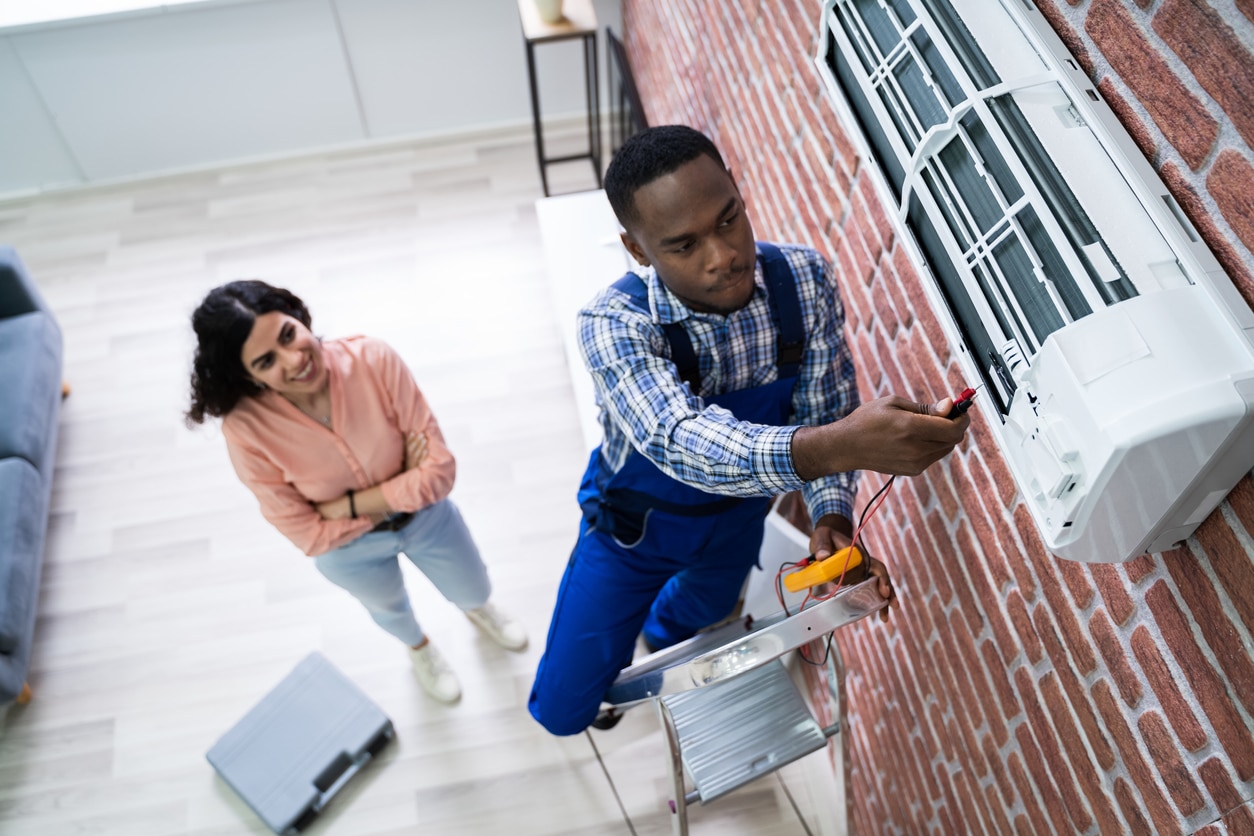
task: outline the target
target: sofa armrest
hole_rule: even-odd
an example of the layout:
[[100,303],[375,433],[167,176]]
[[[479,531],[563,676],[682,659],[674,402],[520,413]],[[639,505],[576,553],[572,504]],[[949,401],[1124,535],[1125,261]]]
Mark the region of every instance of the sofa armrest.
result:
[[10,246],[0,244],[0,319],[38,311],[51,312],[38,290],[16,251]]

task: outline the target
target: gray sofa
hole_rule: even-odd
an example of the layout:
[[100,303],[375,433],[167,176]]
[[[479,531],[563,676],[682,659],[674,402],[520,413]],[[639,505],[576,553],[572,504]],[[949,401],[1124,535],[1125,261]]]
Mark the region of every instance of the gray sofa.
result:
[[30,659],[48,521],[62,390],[62,335],[57,323],[13,248],[0,245],[0,706],[30,696],[24,690]]

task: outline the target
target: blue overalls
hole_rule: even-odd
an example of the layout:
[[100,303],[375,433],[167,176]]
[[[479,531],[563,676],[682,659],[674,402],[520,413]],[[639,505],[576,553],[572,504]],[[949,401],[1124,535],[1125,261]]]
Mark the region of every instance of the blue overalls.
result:
[[[592,455],[578,495],[584,512],[580,534],[560,586],[546,645],[529,700],[529,711],[551,734],[578,734],[594,720],[604,694],[621,669],[630,664],[636,637],[641,631],[651,648],[667,647],[726,617],[737,603],[746,575],[757,563],[770,497],[731,497],[705,492],[671,478],[634,449],[618,472],[610,474],[597,449]],[[792,393],[804,348],[804,330],[794,275],[785,257],[775,246],[757,244],[777,336],[777,379],[770,383],[706,398],[744,421],[775,426],[787,425],[792,411]],[[700,379],[692,343],[680,322],[665,326],[673,361],[696,395]],[[629,273],[613,285],[628,294],[637,308],[648,311],[647,286],[637,275]]]

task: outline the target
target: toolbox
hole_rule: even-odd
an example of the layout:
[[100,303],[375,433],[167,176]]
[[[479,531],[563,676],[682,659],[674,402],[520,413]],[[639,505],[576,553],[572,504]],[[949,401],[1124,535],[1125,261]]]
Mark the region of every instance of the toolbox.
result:
[[378,706],[319,652],[309,654],[207,752],[206,758],[222,778],[243,799],[274,833],[286,836],[303,831],[347,781],[386,746],[395,735],[393,725]]

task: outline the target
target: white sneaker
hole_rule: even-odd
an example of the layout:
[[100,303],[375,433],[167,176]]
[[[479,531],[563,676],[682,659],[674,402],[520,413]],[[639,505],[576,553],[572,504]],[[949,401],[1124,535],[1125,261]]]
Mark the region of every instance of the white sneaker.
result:
[[493,603],[489,602],[479,608],[465,611],[466,616],[500,646],[508,650],[520,651],[527,647],[528,639],[526,632],[521,623],[499,609]]
[[414,674],[422,688],[433,698],[443,703],[454,703],[461,697],[461,687],[457,678],[444,659],[429,640],[427,644],[417,649],[410,648],[409,653]]

